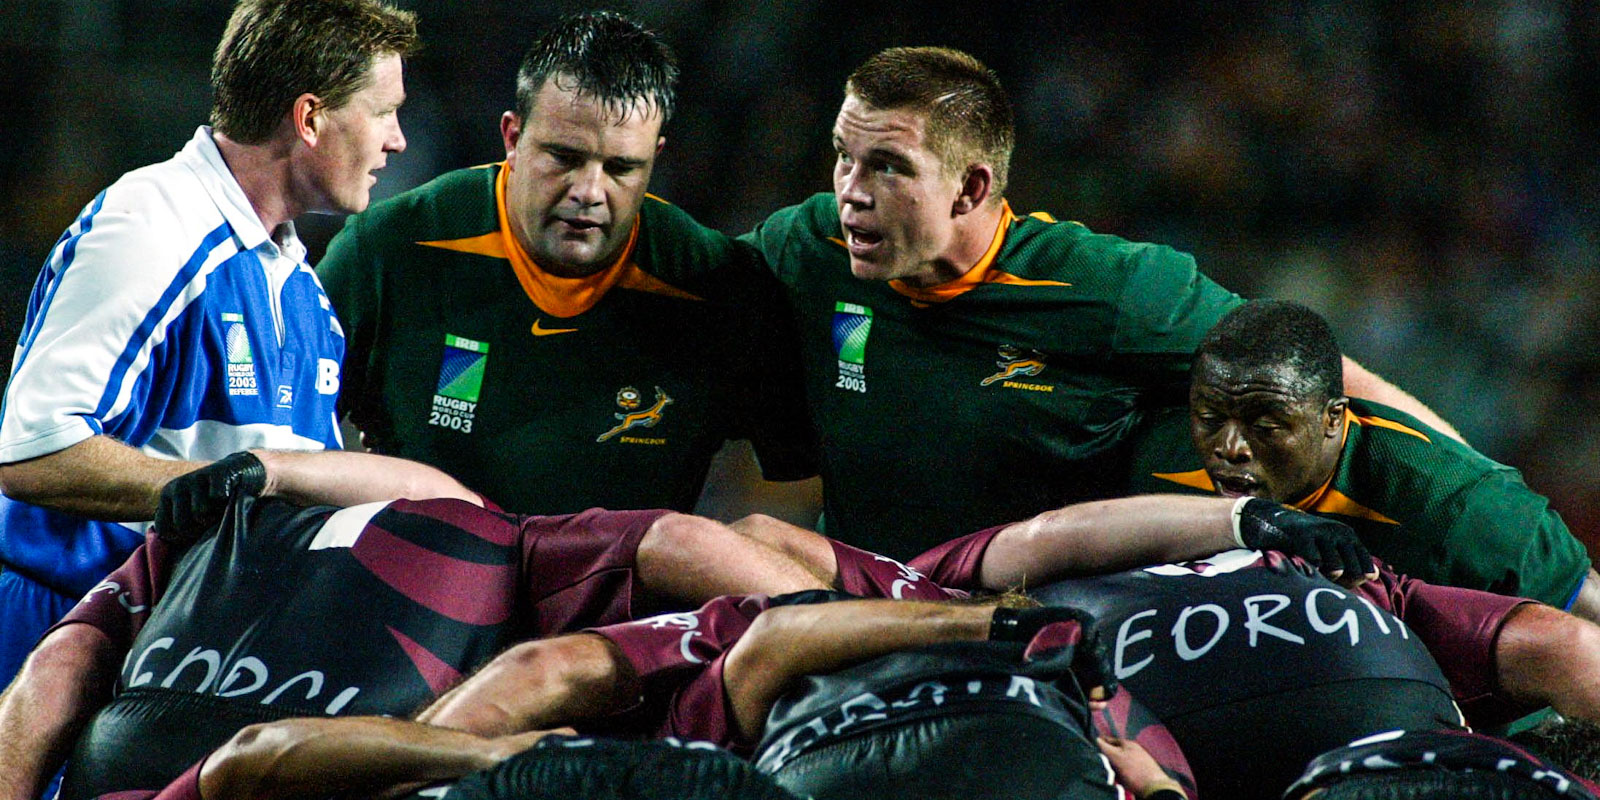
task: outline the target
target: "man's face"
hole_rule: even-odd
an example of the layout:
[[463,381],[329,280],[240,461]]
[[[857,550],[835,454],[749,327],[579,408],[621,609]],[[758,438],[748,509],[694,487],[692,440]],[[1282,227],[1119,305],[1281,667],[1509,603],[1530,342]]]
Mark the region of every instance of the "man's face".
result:
[[654,104],[641,100],[622,112],[569,88],[563,76],[551,76],[540,89],[527,120],[508,112],[502,117],[502,132],[507,154],[507,208],[513,232],[530,256],[546,271],[569,277],[592,274],[609,266],[627,240],[644,197],[655,157],[665,141],[658,136],[663,116]]
[[400,56],[389,54],[376,57],[371,66],[369,83],[339,108],[320,110],[317,142],[310,155],[308,210],[335,213],[355,213],[366,209],[370,201],[370,190],[377,180],[373,172],[384,167],[389,153],[404,151],[406,144],[398,118],[398,109],[405,99]]
[[1297,372],[1288,365],[1253,367],[1228,363],[1203,355],[1195,365],[1190,394],[1192,440],[1209,476],[1221,494],[1230,498],[1246,495],[1290,504],[1304,499],[1324,483],[1336,465],[1342,436],[1345,401],[1309,397]]
[[961,175],[947,175],[939,156],[926,145],[926,115],[914,111],[878,109],[849,94],[840,109],[833,135],[837,157],[833,175],[834,189],[853,274],[861,279],[884,280],[903,279],[916,286],[932,285],[942,280],[934,261],[950,247],[956,228],[953,206],[963,189]]

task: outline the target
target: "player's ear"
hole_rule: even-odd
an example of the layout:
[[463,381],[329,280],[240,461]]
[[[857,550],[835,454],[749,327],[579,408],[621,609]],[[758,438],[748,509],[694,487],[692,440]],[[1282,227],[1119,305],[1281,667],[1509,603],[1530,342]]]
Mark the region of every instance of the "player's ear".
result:
[[290,109],[290,121],[297,138],[308,146],[315,147],[324,122],[323,104],[319,97],[310,93],[303,93],[296,98]]
[[659,137],[655,149],[655,155],[659,156],[664,148],[666,141],[665,137]]
[[1326,404],[1323,415],[1324,435],[1331,438],[1339,436],[1342,430],[1345,413],[1348,407],[1348,398],[1341,396],[1331,400]]
[[990,197],[993,189],[994,175],[992,168],[985,164],[973,164],[968,167],[963,178],[959,193],[952,207],[953,215],[967,214],[981,207]]
[[508,166],[514,166],[516,146],[522,132],[522,122],[513,111],[504,111],[500,121],[500,128],[505,149]]

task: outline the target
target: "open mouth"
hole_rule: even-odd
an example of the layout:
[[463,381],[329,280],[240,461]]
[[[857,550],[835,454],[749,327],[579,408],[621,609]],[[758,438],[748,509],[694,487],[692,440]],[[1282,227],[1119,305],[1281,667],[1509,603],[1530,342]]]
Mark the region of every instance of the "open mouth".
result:
[[848,247],[853,254],[859,256],[869,253],[877,248],[883,242],[883,237],[877,233],[864,229],[851,226],[845,226]]
[[1255,496],[1259,494],[1260,482],[1251,476],[1243,475],[1211,475],[1212,479],[1218,492],[1225,497],[1235,498],[1245,496]]

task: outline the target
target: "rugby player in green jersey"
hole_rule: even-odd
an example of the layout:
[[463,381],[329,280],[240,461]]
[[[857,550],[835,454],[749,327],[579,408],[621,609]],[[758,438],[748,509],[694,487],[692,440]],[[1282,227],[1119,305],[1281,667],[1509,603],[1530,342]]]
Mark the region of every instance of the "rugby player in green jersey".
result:
[[[1184,380],[1193,348],[1216,320],[1242,301],[1198,272],[1192,257],[1166,247],[1128,242],[1041,214],[1017,214],[1003,197],[1014,138],[1010,103],[993,73],[968,54],[941,48],[894,48],[873,56],[851,75],[832,135],[836,151],[833,191],[778,212],[747,235],[788,290],[801,332],[808,401],[821,441],[827,533],[854,545],[904,559],[957,535],[1076,501],[1126,493],[1121,448],[1157,387]],[[1348,361],[1351,390],[1433,417],[1419,403]]]
[[533,43],[518,72],[516,106],[499,121],[506,155],[502,163],[454,171],[350,219],[318,269],[349,339],[340,403],[371,449],[436,465],[510,511],[551,514],[596,507],[692,509],[713,456],[727,439],[751,439],[767,479],[792,480],[816,474],[782,291],[742,245],[645,192],[673,105],[677,68],[666,45],[633,21],[603,11],[564,18]]
[[1255,300],[1226,315],[1201,343],[1193,367],[1189,413],[1168,413],[1139,438],[1133,476],[1135,490],[1154,492],[1193,490],[1268,499],[1339,520],[1353,527],[1371,551],[1403,573],[1428,582],[1533,598],[1593,621],[1600,620],[1600,579],[1591,568],[1589,556],[1545,498],[1528,487],[1517,470],[1494,461],[1406,413],[1370,401],[1347,398],[1341,384],[1339,349],[1330,327],[1315,312],[1297,303]]

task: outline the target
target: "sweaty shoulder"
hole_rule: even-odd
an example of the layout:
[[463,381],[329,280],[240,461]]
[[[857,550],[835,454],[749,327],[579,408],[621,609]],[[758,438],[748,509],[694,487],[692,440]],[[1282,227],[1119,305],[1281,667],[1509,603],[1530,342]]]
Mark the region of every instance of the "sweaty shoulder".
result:
[[[640,229],[634,252],[634,261],[643,270],[658,278],[677,285],[739,264],[742,252],[731,237],[701,224],[687,212],[668,201],[654,195],[647,195],[640,210]],[[748,255],[743,259],[748,265]]]
[[834,194],[818,193],[799,204],[777,211],[740,238],[758,251],[767,267],[784,283],[791,284],[804,266],[819,257],[832,257],[848,263],[847,252],[838,241],[841,235],[837,204]]
[[500,168],[498,164],[448,172],[418,187],[374,204],[366,211],[351,217],[346,227],[358,226],[368,246],[380,246],[387,243],[408,244],[420,241],[451,240],[498,231],[499,223],[494,197],[494,184]]
[[1166,245],[1135,242],[1111,235],[1094,233],[1080,223],[1055,221],[1047,215],[1035,214],[1019,218],[1011,227],[995,267],[1023,279],[1057,281],[1070,284],[1074,303],[1099,303],[1112,310],[1113,350],[1124,353],[1190,353],[1218,319],[1244,301],[1200,272],[1193,257]]
[[1467,485],[1488,474],[1502,471],[1509,477],[1518,475],[1517,471],[1434,429],[1407,413],[1369,400],[1351,397],[1349,406],[1354,422],[1348,445],[1353,456],[1362,462],[1351,466],[1368,473],[1375,471],[1393,476],[1402,473],[1416,473],[1422,482],[1432,485]]
[[368,210],[348,218],[342,231],[333,238],[316,271],[344,322],[349,323],[358,303],[370,301],[389,263],[417,272],[439,266],[437,260],[414,258],[418,242],[439,243],[438,254],[478,250],[468,243],[496,232],[499,226],[494,187],[499,165],[451,171],[421,186],[372,205]]
[[654,195],[648,195],[640,212],[640,230],[633,254],[633,262],[643,273],[696,298],[721,303],[769,302],[768,295],[776,296],[776,283],[758,265],[759,257],[750,245],[703,225],[682,209]]
[[1153,267],[1180,273],[1192,274],[1197,272],[1194,259],[1189,255],[1165,245],[1129,241],[1115,235],[1095,233],[1080,223],[1056,220],[1047,214],[1036,213],[1019,217],[1012,223],[997,264],[1006,272],[1029,279],[1067,281],[1080,289],[1098,294],[1119,294],[1139,271]]

